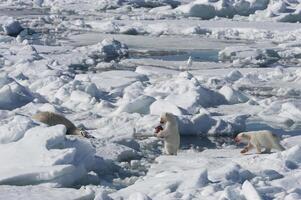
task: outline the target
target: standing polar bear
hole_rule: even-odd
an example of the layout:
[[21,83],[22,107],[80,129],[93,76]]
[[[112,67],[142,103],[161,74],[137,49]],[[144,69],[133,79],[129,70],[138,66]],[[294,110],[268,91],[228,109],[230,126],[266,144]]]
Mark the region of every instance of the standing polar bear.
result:
[[163,131],[162,128],[156,128],[156,136],[162,138],[164,138],[164,149],[166,154],[171,155],[176,155],[180,145],[180,136],[178,128],[177,117],[170,113],[162,113],[160,117],[160,124],[164,126],[164,127]]
[[245,153],[247,152],[254,147],[256,148],[258,154],[262,153],[261,148],[265,148],[265,152],[268,153],[273,149],[278,149],[276,150],[282,151],[286,149],[280,144],[279,138],[270,131],[266,130],[262,130],[260,131],[256,131],[244,132],[240,133],[236,136],[235,141],[239,143],[241,142],[243,143],[247,143],[247,145],[241,152],[241,153]]

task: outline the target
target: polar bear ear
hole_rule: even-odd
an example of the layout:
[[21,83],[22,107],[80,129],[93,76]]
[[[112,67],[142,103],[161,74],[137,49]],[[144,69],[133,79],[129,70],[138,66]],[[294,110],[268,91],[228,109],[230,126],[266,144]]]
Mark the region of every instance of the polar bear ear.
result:
[[241,133],[240,135],[239,133],[240,137],[245,138],[247,137],[245,133]]
[[174,114],[170,113],[166,113],[166,120],[171,122],[171,121],[175,122],[177,119],[177,118]]
[[169,121],[170,120],[173,118],[173,114],[167,112],[165,115],[167,120]]
[[167,111],[166,116],[168,117],[172,117],[175,116],[171,113],[168,113]]
[[241,137],[246,139],[249,140],[252,138],[247,134],[243,133],[242,132]]
[[240,138],[244,137],[244,133],[242,132],[240,133],[238,133],[234,135],[234,138]]
[[162,112],[164,113],[161,113],[160,118],[166,118],[167,113],[166,112]]
[[160,123],[163,124],[167,121],[166,113],[165,112],[161,114],[160,117]]

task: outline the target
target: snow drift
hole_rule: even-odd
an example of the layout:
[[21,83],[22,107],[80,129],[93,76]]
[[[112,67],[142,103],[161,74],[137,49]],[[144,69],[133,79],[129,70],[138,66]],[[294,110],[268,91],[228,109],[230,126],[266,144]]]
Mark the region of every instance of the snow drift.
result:
[[1,74],[0,77],[0,109],[6,109],[11,110],[24,105],[32,101],[34,98],[30,90],[24,87],[17,82],[6,74]]
[[85,175],[89,171],[91,170],[94,162],[94,150],[91,145],[83,141],[74,139],[72,140],[66,140],[65,137],[66,128],[62,125],[59,125],[51,127],[37,127],[29,129],[21,139],[15,142],[1,145],[1,162],[6,164],[1,165],[0,182],[1,184],[12,185],[27,185],[48,184],[54,186],[70,186]]

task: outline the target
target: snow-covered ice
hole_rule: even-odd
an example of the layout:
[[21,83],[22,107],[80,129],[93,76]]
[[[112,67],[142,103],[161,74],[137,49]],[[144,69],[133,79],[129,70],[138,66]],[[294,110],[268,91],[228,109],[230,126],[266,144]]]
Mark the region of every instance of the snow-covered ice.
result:
[[[294,200],[301,199],[300,181],[301,153],[300,141],[301,117],[301,25],[301,0],[265,0],[104,0],[63,0],[0,0],[0,199],[93,199],[97,200],[124,199],[134,200],[167,199],[205,199],[236,200],[275,199]],[[242,131],[253,131],[263,129],[270,130],[280,137],[285,151],[259,155],[253,150],[244,156],[239,153],[242,146],[234,143],[233,136]],[[164,140],[154,137],[154,129],[159,123],[159,117],[163,111],[176,115],[181,138],[180,150],[177,156],[164,155],[162,150]],[[51,111],[65,116],[79,128],[86,130],[94,138],[66,135],[66,127],[59,125],[50,127],[34,120],[30,116],[40,111]]]

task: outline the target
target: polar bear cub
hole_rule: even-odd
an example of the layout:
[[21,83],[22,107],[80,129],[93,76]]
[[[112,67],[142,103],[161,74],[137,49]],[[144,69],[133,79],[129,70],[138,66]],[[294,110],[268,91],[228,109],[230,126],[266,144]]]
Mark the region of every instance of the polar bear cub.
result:
[[177,117],[170,113],[165,112],[167,113],[162,113],[160,117],[160,125],[161,123],[164,127],[164,129],[159,131],[156,136],[162,138],[164,138],[164,149],[166,154],[172,155],[176,155],[180,145],[180,136],[178,128]]
[[244,132],[240,133],[236,136],[235,141],[239,143],[241,142],[243,143],[247,143],[247,145],[241,152],[241,153],[245,153],[247,152],[254,147],[255,147],[258,154],[262,153],[261,148],[265,148],[265,152],[269,153],[272,149],[276,149],[280,151],[282,151],[286,149],[281,145],[278,137],[270,131],[266,130],[259,130],[261,131],[256,131]]

